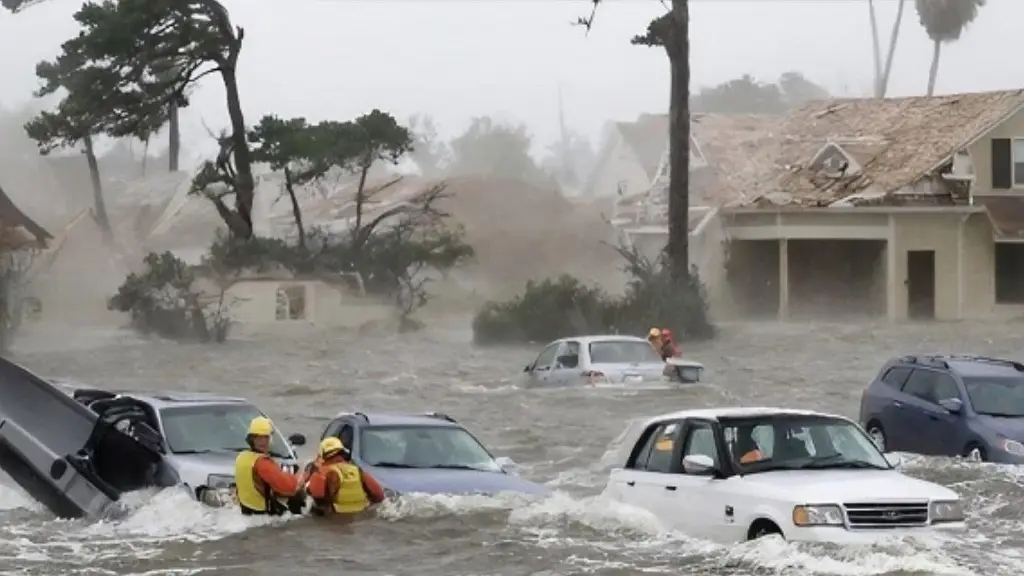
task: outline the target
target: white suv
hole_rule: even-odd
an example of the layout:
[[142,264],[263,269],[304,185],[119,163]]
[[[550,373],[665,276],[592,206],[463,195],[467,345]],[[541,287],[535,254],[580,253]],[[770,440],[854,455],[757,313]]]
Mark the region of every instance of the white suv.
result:
[[650,511],[668,528],[713,541],[734,543],[776,533],[789,540],[846,544],[872,543],[889,536],[925,533],[937,529],[964,529],[964,515],[959,495],[943,486],[901,475],[858,425],[843,417],[807,411],[769,408],[725,408],[681,411],[648,419],[632,426],[620,437],[624,442],[605,491],[615,499]]

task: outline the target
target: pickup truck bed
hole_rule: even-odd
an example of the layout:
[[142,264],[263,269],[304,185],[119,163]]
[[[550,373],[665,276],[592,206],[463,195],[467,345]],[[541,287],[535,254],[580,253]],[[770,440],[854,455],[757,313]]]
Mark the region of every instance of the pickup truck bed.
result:
[[0,466],[23,489],[59,517],[100,517],[125,492],[152,486],[170,486],[177,483],[177,479],[164,463],[159,445],[150,440],[157,433],[135,420],[130,399],[108,401],[108,410],[102,415],[81,404],[52,384],[9,360],[0,357]]

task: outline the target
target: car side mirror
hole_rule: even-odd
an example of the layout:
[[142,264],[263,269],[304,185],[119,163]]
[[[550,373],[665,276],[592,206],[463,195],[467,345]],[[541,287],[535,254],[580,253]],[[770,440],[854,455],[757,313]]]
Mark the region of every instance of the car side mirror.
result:
[[958,414],[962,412],[963,404],[961,400],[957,398],[952,398],[939,401],[939,405],[950,413],[953,414]]
[[902,466],[903,462],[903,458],[899,455],[895,453],[885,453],[884,456],[889,465],[895,468]]
[[300,447],[306,445],[306,438],[303,434],[299,433],[293,433],[288,438],[288,442],[293,446]]
[[518,475],[518,466],[511,457],[496,457],[495,461],[501,469],[503,473],[511,475]]
[[700,475],[712,475],[715,471],[714,461],[708,456],[701,454],[687,455],[683,460],[683,466],[684,470],[687,474]]

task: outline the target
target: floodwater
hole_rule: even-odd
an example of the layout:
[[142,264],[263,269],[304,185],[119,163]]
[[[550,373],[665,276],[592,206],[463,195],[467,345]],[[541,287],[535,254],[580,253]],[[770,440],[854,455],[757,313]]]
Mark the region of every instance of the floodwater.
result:
[[536,351],[529,349],[475,350],[466,329],[432,329],[420,334],[376,339],[304,328],[205,347],[146,341],[119,331],[69,335],[29,334],[17,345],[15,359],[43,375],[66,377],[95,385],[146,390],[201,390],[244,395],[259,403],[285,432],[303,432],[314,441],[327,419],[340,410],[442,410],[464,423],[498,454],[511,456],[523,467],[523,475],[557,489],[555,495],[541,500],[472,497],[409,497],[381,507],[375,517],[350,526],[305,518],[272,520],[244,518],[233,511],[206,509],[175,490],[132,495],[118,518],[98,523],[55,520],[16,490],[0,487],[0,572],[8,574],[330,574],[452,576],[486,575],[787,574],[954,574],[1017,575],[1024,564],[1023,478],[1022,469],[914,456],[904,465],[906,473],[947,485],[967,497],[970,532],[951,541],[905,540],[864,550],[790,544],[775,539],[724,547],[664,531],[649,515],[602,499],[605,474],[599,463],[629,419],[676,409],[722,405],[780,405],[824,409],[855,417],[862,389],[886,357],[897,352],[952,351],[1021,356],[1020,325],[956,324],[898,326],[801,324],[728,325],[719,340],[684,350],[708,365],[707,384],[676,391],[569,390],[549,391],[517,389],[518,373]]

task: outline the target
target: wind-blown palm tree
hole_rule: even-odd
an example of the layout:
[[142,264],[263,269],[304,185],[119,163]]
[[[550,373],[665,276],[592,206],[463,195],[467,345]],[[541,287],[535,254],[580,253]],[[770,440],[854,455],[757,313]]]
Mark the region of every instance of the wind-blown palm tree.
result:
[[875,8],[873,0],[868,0],[869,13],[873,44],[875,81],[874,86],[874,97],[879,98],[884,98],[887,90],[891,72],[905,5],[905,0],[899,0],[897,15],[890,36],[888,51],[883,69],[881,58],[879,42],[879,34]]
[[942,44],[957,41],[969,24],[974,21],[978,14],[980,8],[986,4],[987,0],[915,0],[915,5],[921,24],[934,44],[932,61],[929,76],[927,94],[933,96],[938,70]]

